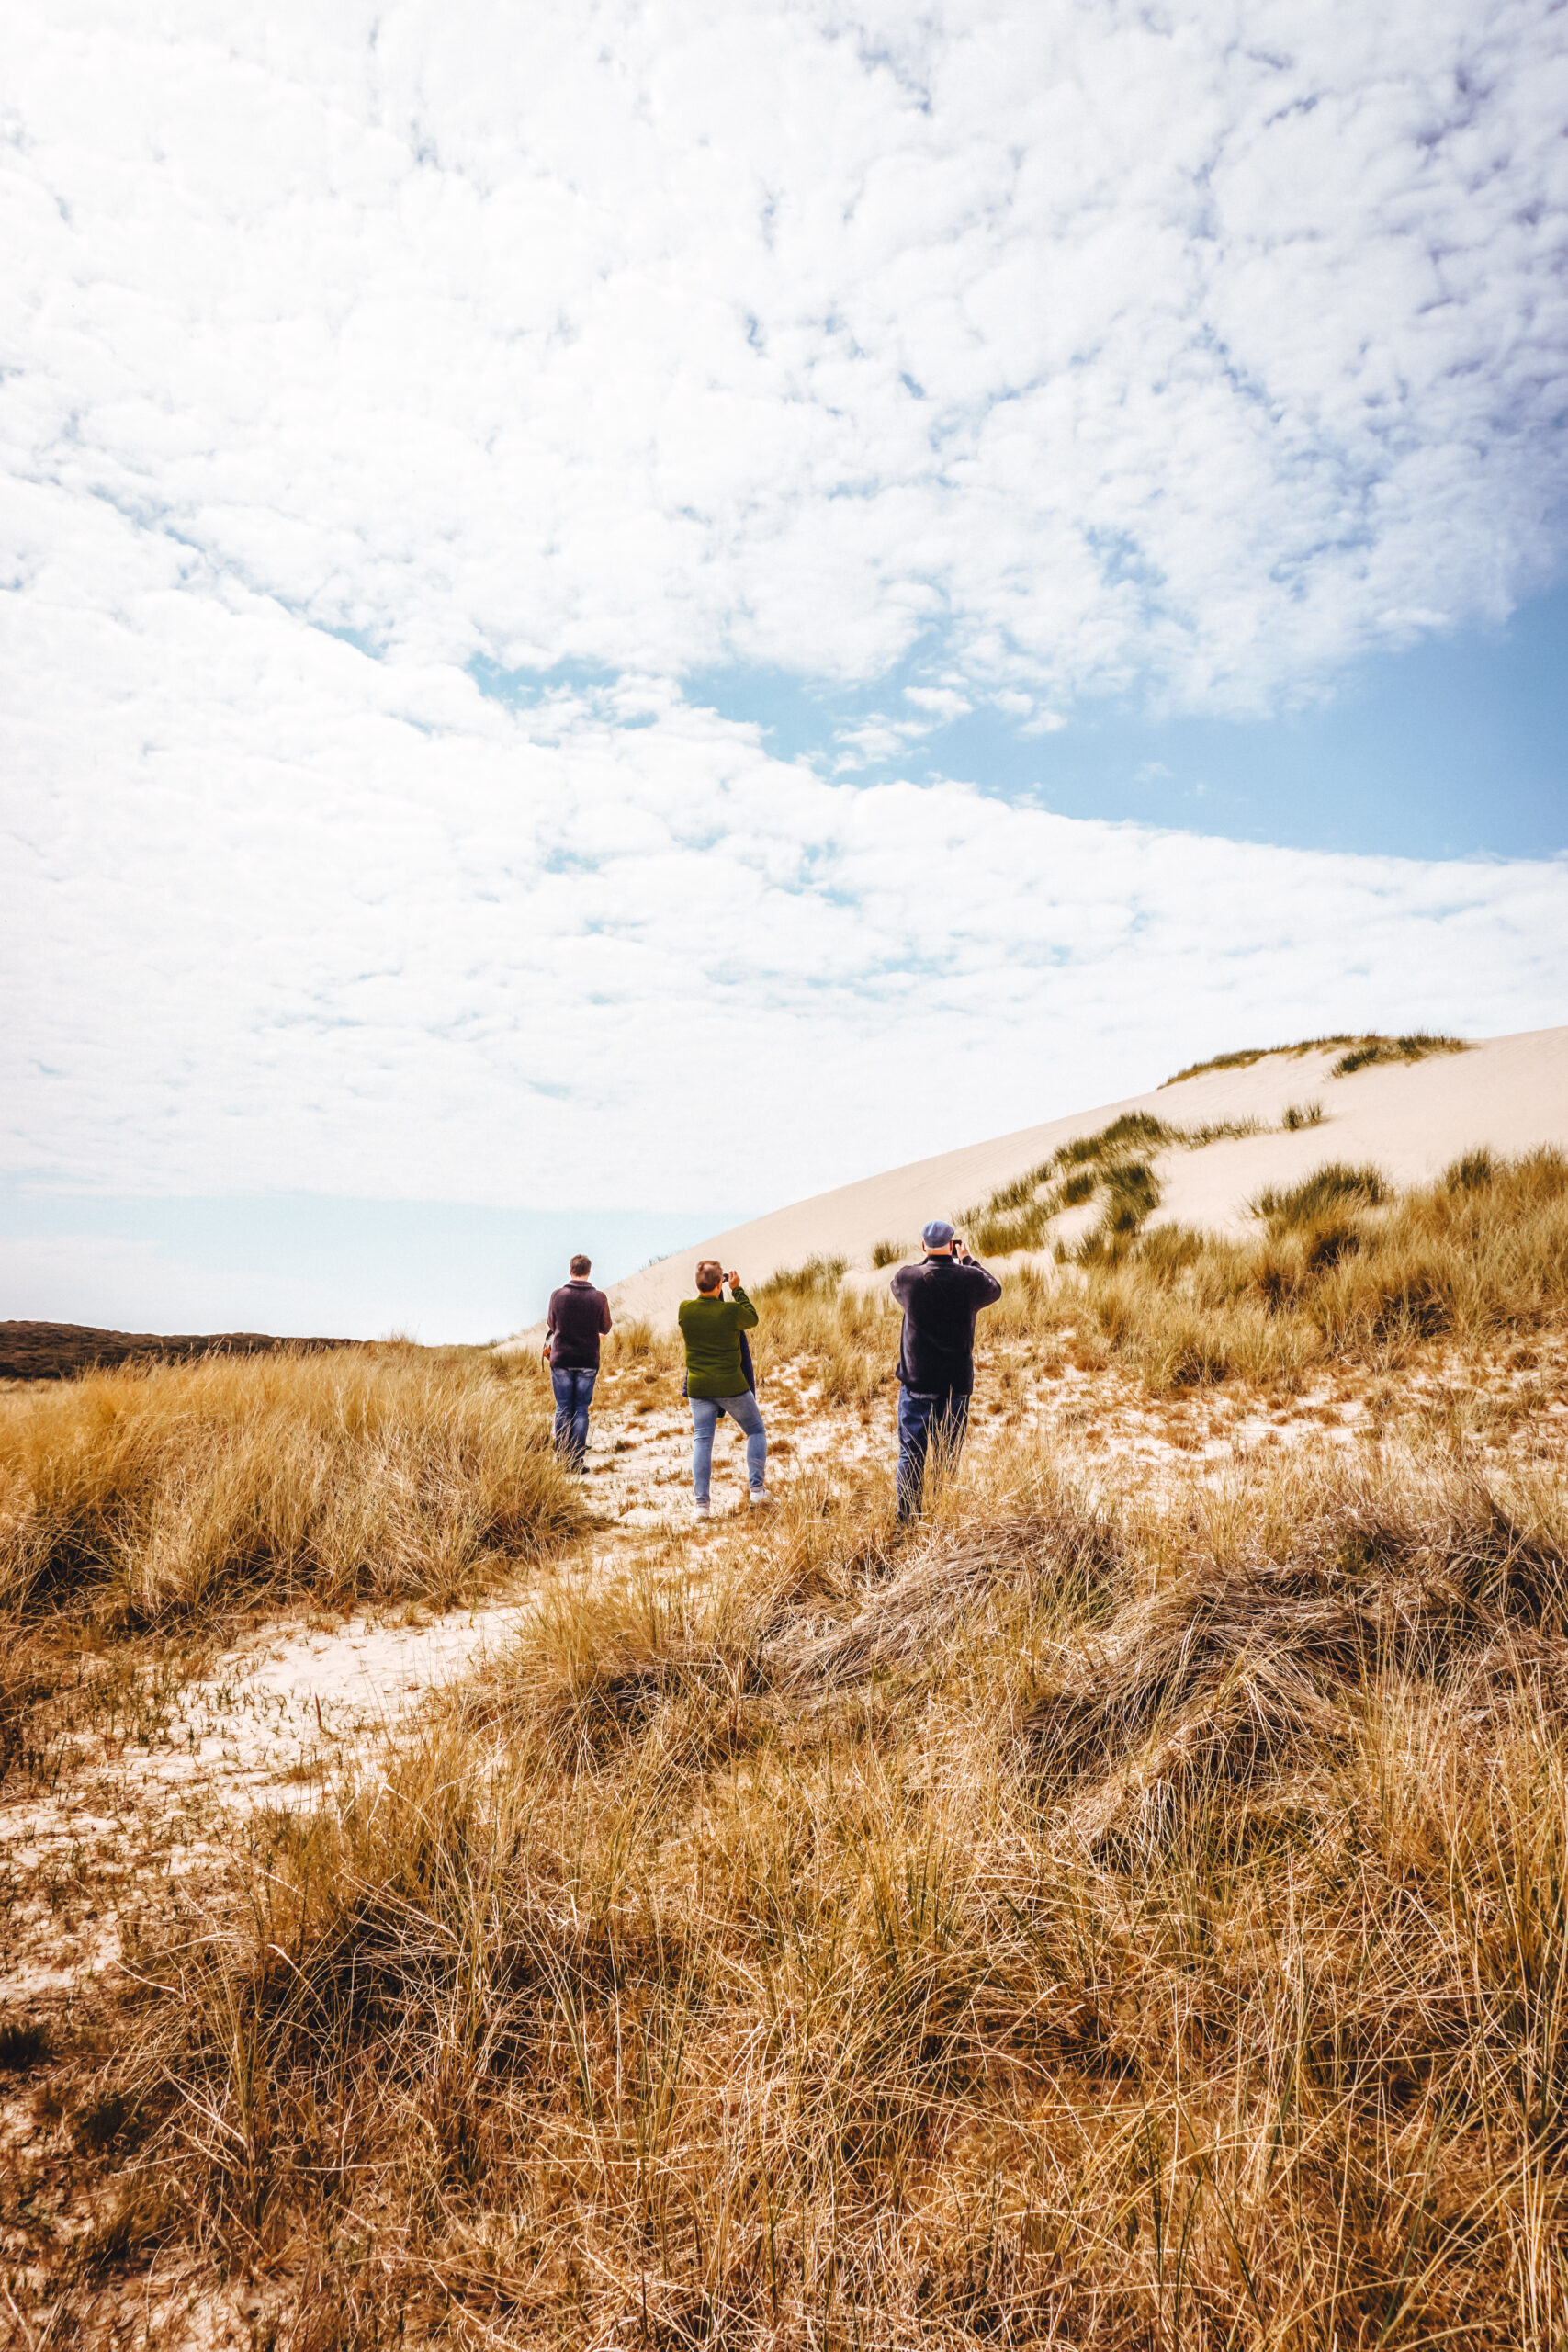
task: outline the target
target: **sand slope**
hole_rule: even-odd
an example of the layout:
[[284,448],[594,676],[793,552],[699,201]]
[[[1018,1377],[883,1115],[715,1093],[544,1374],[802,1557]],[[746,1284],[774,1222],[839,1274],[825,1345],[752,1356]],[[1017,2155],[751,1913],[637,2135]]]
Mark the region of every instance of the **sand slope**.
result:
[[[733,1228],[614,1284],[609,1294],[617,1317],[667,1323],[694,1287],[693,1270],[699,1256],[716,1257],[752,1284],[818,1252],[844,1256],[853,1272],[868,1275],[876,1242],[896,1241],[917,1254],[919,1228],[932,1216],[962,1216],[987,1195],[1077,1136],[1093,1133],[1124,1112],[1146,1109],[1173,1125],[1258,1118],[1273,1133],[1160,1155],[1157,1167],[1164,1197],[1156,1221],[1176,1220],[1241,1231],[1248,1223],[1247,1204],[1265,1183],[1292,1183],[1329,1159],[1375,1163],[1394,1183],[1407,1186],[1436,1174],[1461,1152],[1479,1144],[1511,1154],[1546,1142],[1568,1149],[1568,1026],[1479,1042],[1470,1051],[1330,1077],[1340,1050],[1270,1054],[1244,1069],[1221,1070],[952,1151],[830,1191]],[[1280,1126],[1288,1104],[1323,1103],[1324,1124],[1292,1133]]]

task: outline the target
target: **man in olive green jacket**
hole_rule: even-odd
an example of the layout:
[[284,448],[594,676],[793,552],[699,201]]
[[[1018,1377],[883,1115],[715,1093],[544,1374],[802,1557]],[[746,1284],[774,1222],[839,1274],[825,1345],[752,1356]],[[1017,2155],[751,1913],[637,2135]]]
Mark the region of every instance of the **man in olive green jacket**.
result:
[[[754,1506],[770,1500],[765,1486],[766,1434],[761,1412],[744,1376],[741,1334],[758,1326],[758,1314],[733,1271],[727,1275],[716,1261],[704,1261],[696,1269],[698,1296],[682,1303],[678,1318],[686,1351],[687,1387],[694,1424],[693,1476],[696,1514],[708,1518],[713,1444],[719,1414],[728,1414],[746,1434],[750,1501]],[[727,1281],[731,1295],[727,1301],[722,1295]]]

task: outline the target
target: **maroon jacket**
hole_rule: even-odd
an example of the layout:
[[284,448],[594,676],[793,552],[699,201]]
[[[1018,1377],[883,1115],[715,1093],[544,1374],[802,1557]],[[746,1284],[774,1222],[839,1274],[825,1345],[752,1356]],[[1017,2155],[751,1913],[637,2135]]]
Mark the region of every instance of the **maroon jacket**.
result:
[[551,1295],[546,1321],[552,1369],[597,1369],[600,1362],[600,1338],[613,1328],[607,1296],[586,1278],[573,1277]]

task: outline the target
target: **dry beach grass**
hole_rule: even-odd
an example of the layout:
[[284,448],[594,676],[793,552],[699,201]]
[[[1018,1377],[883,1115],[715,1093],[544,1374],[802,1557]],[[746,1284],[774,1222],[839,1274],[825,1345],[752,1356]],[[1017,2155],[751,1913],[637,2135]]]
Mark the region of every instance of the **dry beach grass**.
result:
[[394,1346],[383,1351],[215,1359],[188,1366],[107,1372],[16,1393],[0,1419],[0,1611],[25,1623],[63,1610],[130,1629],[310,1595],[330,1605],[354,1598],[447,1598],[471,1586],[493,1560],[536,1554],[575,1528],[580,1517],[570,1483],[558,1472],[541,1418],[496,1380],[479,1351],[436,1354]]
[[[758,1354],[775,1428],[800,1440],[773,1518],[572,1527],[541,1446],[537,1366],[373,1360],[348,1411],[269,1362],[225,1368],[219,1437],[179,1452],[197,1374],[138,1375],[149,1427],[90,1399],[11,1441],[11,1621],[74,1604],[92,1625],[183,1623],[235,1589],[278,1596],[309,1572],[339,1597],[380,1575],[389,1594],[526,1561],[533,1600],[509,1648],[337,1772],[255,1812],[197,1932],[143,1930],[124,1977],[54,2047],[17,2044],[0,2188],[10,2294],[36,2340],[88,2340],[154,2310],[144,2341],[197,2343],[180,2301],[230,2280],[236,2341],[315,2351],[389,2344],[1283,2346],[1557,2345],[1568,2327],[1568,1498],[1562,1476],[1568,1174],[1545,1154],[1511,1166],[1477,1158],[1397,1198],[1356,1166],[1269,1204],[1245,1245],[1137,1226],[1010,1278],[990,1328],[976,1442],[916,1536],[892,1526],[885,1434],[892,1329],[885,1301],[818,1263],[767,1288]],[[289,1542],[171,1555],[152,1500],[231,1453],[291,1460]],[[609,1351],[598,1463],[631,1459],[678,1404],[666,1340],[631,1326]],[[1188,1421],[1230,1402],[1229,1435],[1183,1449]]]
[[1348,1468],[1300,1464],[1140,1498],[1006,1453],[902,1555],[874,1497],[833,1506],[812,1488],[694,1588],[651,1577],[561,1592],[513,1657],[310,1823],[279,1813],[256,1864],[253,1928],[158,1966],[149,2036],[109,2076],[141,2137],[128,2230],[180,2233],[297,2283],[299,2341],[376,2344],[412,2325],[504,2341],[1280,2343],[1555,2342],[1563,2322],[1567,1847],[1563,1495],[1388,1453]]
[[[1238,1380],[1289,1386],[1332,1360],[1394,1363],[1404,1349],[1439,1338],[1471,1351],[1555,1315],[1568,1297],[1568,1160],[1551,1148],[1506,1160],[1478,1150],[1456,1161],[1436,1183],[1393,1195],[1377,1170],[1327,1163],[1296,1188],[1261,1195],[1256,1234],[1243,1241],[1148,1220],[1159,1200],[1148,1157],[1154,1122],[1139,1118],[1068,1146],[1067,1153],[976,1208],[970,1222],[977,1250],[1033,1252],[1002,1263],[1005,1296],[985,1327],[1048,1347],[1062,1337],[1130,1368],[1151,1392],[1168,1393]],[[898,1317],[882,1289],[842,1283],[843,1261],[812,1260],[760,1285],[759,1365],[809,1363],[826,1403],[859,1407],[892,1380]],[[615,1335],[610,1358],[675,1372],[678,1339],[638,1322]],[[1080,1186],[1069,1202],[1095,1217],[1076,1245],[1044,1248],[1064,1192]]]
[[477,1351],[434,1353],[393,1345],[376,1351],[216,1358],[186,1365],[125,1369],[12,1387],[0,1395],[0,1614],[9,1632],[0,1669],[0,1776],[49,1774],[81,1720],[132,1705],[143,1660],[156,1671],[177,1654],[188,1664],[258,1615],[304,1608],[340,1612],[355,1603],[452,1605],[556,1548],[581,1526],[581,1501],[555,1460],[542,1410]]

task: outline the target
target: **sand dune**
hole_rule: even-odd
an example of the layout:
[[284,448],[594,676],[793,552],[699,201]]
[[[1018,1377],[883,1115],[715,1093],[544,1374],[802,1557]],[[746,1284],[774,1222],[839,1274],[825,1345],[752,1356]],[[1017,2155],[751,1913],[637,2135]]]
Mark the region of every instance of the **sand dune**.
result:
[[[700,1256],[717,1257],[752,1284],[818,1252],[844,1256],[852,1274],[870,1280],[875,1244],[893,1241],[916,1253],[921,1224],[934,1216],[961,1216],[1060,1146],[1130,1111],[1149,1110],[1168,1124],[1190,1126],[1256,1118],[1269,1133],[1159,1155],[1156,1166],[1164,1198],[1155,1222],[1179,1220],[1219,1229],[1246,1230],[1249,1202],[1265,1184],[1292,1184],[1329,1159],[1375,1164],[1397,1185],[1420,1182],[1476,1145],[1510,1154],[1544,1143],[1568,1148],[1568,1026],[1477,1042],[1468,1051],[1331,1076],[1341,1049],[1269,1053],[1246,1068],[1219,1070],[952,1151],[822,1193],[714,1236],[614,1285],[609,1294],[616,1317],[670,1323],[682,1298],[693,1295],[693,1270]],[[1281,1125],[1289,1105],[1321,1102],[1324,1124],[1290,1133]]]

